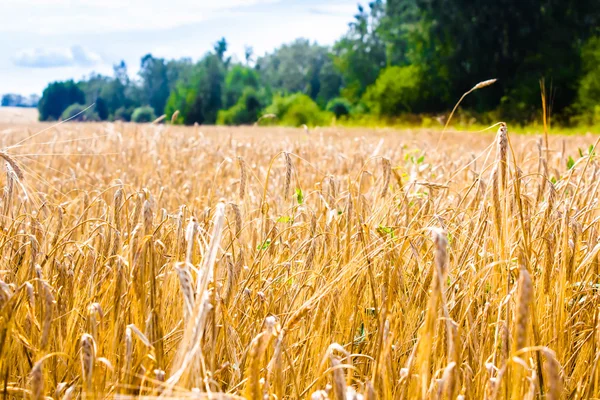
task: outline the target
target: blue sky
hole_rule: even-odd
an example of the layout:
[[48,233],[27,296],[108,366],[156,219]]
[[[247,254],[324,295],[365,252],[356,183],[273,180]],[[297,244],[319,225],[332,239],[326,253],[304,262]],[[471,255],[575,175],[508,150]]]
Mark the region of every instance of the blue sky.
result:
[[229,41],[229,52],[243,59],[244,45],[251,45],[258,56],[300,36],[324,44],[331,44],[344,33],[355,12],[359,0],[111,0],[0,0],[0,93],[39,94],[51,80],[78,79],[93,72],[112,74],[112,65],[122,59],[126,61],[130,74],[136,74],[141,56],[148,53],[167,58],[189,57],[196,60],[212,48],[212,44],[223,36]]

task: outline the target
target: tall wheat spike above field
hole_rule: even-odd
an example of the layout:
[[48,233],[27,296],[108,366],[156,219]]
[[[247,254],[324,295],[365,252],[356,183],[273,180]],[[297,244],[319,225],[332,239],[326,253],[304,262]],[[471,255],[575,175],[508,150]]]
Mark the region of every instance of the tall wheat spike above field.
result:
[[548,149],[538,137],[514,135],[504,123],[495,135],[448,132],[438,148],[439,132],[418,131],[315,129],[310,131],[278,128],[186,128],[162,125],[62,124],[18,145],[26,129],[1,126],[0,146],[6,167],[0,219],[0,388],[3,398],[103,399],[145,396],[211,398],[316,399],[584,399],[600,397],[600,216],[598,203],[600,170],[593,136],[549,137]]

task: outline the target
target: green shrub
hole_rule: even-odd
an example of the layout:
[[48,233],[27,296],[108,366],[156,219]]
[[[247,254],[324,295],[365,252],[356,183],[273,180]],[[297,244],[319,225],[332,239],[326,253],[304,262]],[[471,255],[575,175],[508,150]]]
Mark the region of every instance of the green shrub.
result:
[[374,84],[368,87],[363,99],[366,105],[371,111],[380,116],[391,117],[404,113],[421,112],[426,98],[422,86],[422,74],[418,67],[412,65],[401,67],[395,66],[389,67],[382,71]]
[[228,109],[219,111],[217,121],[218,124],[231,125],[243,125],[252,124],[256,122],[260,116],[260,112],[262,108],[261,100],[257,92],[253,88],[249,87],[244,90],[242,95],[235,105]]
[[327,105],[326,110],[334,114],[338,118],[345,116],[349,114],[352,107],[350,103],[347,99],[339,97],[341,98],[335,98],[329,101]]
[[364,101],[359,101],[358,103],[353,106],[350,110],[350,116],[353,117],[361,116],[372,113],[368,106]]
[[154,121],[156,118],[153,108],[149,106],[143,106],[135,109],[131,117],[131,121],[138,123],[146,123]]
[[85,111],[86,106],[76,103],[69,106],[64,110],[61,116],[61,120],[66,121],[64,120],[79,121],[101,121],[97,113],[93,111],[93,107]]
[[135,109],[134,107],[119,107],[115,112],[113,118],[116,121],[122,121],[129,122]]
[[317,104],[307,95],[301,93],[297,93],[289,96],[275,96],[271,105],[265,111],[266,114],[273,114],[278,117],[275,119],[265,119],[263,123],[277,123],[288,126],[299,126],[304,125],[311,126],[326,125],[330,124],[333,117],[332,113],[321,110]]

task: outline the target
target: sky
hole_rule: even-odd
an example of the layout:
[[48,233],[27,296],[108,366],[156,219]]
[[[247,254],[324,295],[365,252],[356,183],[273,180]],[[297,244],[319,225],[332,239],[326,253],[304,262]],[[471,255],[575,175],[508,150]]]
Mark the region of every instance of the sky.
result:
[[113,0],[0,0],[0,93],[40,94],[48,83],[56,80],[79,79],[93,72],[112,75],[112,65],[123,59],[127,64],[130,75],[136,75],[142,55],[150,53],[157,57],[174,58],[189,57],[197,61],[219,38],[226,37],[229,53],[242,60],[246,44],[253,47],[255,55],[259,56],[295,39],[301,37],[326,45],[331,45],[346,32],[348,24],[356,12],[358,0]]

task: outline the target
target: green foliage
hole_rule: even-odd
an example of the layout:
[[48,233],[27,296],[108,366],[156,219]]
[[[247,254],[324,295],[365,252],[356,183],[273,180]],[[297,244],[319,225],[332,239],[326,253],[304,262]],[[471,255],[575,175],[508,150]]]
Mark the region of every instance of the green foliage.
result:
[[[595,31],[600,19],[600,4],[597,0],[563,1],[524,1],[492,2],[483,7],[473,7],[473,3],[465,0],[413,0],[406,2],[399,0],[390,0],[387,4],[400,8],[402,4],[412,4],[418,11],[418,21],[414,22],[412,32],[406,35],[409,45],[410,62],[416,65],[434,66],[448,76],[450,96],[443,106],[450,109],[457,98],[477,82],[491,78],[499,78],[499,84],[473,94],[465,104],[477,111],[487,111],[495,109],[502,104],[502,111],[508,111],[521,118],[539,114],[540,102],[539,79],[544,78],[553,85],[553,114],[561,113],[575,99],[577,82],[581,71],[580,55],[581,45]],[[401,11],[391,26],[398,26],[404,22],[412,24]]]
[[[95,102],[98,106],[98,98],[103,100],[106,106],[107,116],[104,118],[104,111],[100,110],[98,112],[102,119],[116,119],[116,111],[123,107],[133,107],[136,101],[133,88],[127,74],[127,66],[122,60],[121,63],[113,66],[114,77],[95,81],[99,84],[93,86],[87,85],[83,82],[80,82],[80,86],[85,85],[87,90],[86,97],[91,102]],[[99,107],[102,108],[101,104]]]
[[369,85],[375,82],[381,69],[386,66],[386,45],[377,30],[379,22],[384,14],[384,6],[382,0],[377,0],[369,3],[369,11],[365,10],[362,6],[358,6],[358,11],[353,20],[349,25],[349,29],[345,36],[335,44],[333,49],[335,65],[342,74],[345,84],[341,92],[343,96],[354,102],[359,100]]
[[39,115],[40,121],[54,120],[58,120],[66,109],[72,104],[78,103],[82,104],[86,101],[84,92],[71,80],[63,82],[55,82],[48,85],[44,91],[41,99],[38,105]]
[[339,96],[341,88],[343,87],[343,77],[334,64],[332,56],[330,55],[324,62],[318,74],[319,84],[319,90],[317,98],[318,104],[323,105],[327,104],[331,100]]
[[153,108],[149,106],[143,106],[135,109],[131,117],[131,121],[138,123],[146,123],[154,121],[156,119],[156,115]]
[[115,119],[115,114],[118,109],[126,107],[131,101],[127,98],[126,91],[126,86],[122,84],[119,80],[115,79],[103,86],[100,92],[100,96],[105,102],[108,113],[109,119],[111,116]]
[[189,82],[193,75],[194,71],[194,64],[190,58],[183,58],[178,60],[171,60],[166,63],[166,74],[170,92],[175,89],[175,88],[179,82]]
[[383,235],[389,235],[391,239],[394,239],[395,237],[394,231],[393,227],[383,226],[385,225],[379,225],[377,229],[378,232]]
[[291,43],[281,46],[272,53],[258,59],[256,67],[260,75],[263,86],[271,87],[275,92],[288,94],[300,92],[305,94],[314,100],[318,99],[323,105],[332,98],[338,95],[342,82],[340,72],[334,67],[328,48],[317,44],[311,44],[307,39],[298,39]]
[[196,95],[202,100],[202,112],[205,123],[215,124],[218,112],[222,107],[222,91],[226,69],[221,58],[212,56],[205,58],[203,65],[204,71],[203,77],[200,81]]
[[123,121],[127,122],[131,121],[131,116],[135,110],[135,108],[131,107],[120,107],[120,108],[116,110],[114,115],[113,118],[115,121]]
[[131,121],[131,119],[132,115],[136,108],[132,107],[121,107],[115,111],[113,118],[116,121],[123,121],[127,122]]
[[343,98],[335,98],[331,100],[327,103],[326,110],[334,114],[338,118],[349,115],[352,107],[351,103],[347,99]]
[[595,149],[594,145],[590,145],[587,150],[587,154],[586,152],[585,154],[582,148],[578,148],[578,151],[581,158],[588,156],[592,157],[596,155],[595,153]]
[[256,91],[252,87],[246,88],[236,104],[228,109],[219,111],[217,122],[218,124],[231,125],[243,125],[252,124],[256,122],[260,116],[260,112],[262,108],[260,97]]
[[580,112],[586,114],[588,123],[600,124],[600,36],[596,36],[591,38],[583,47],[582,52],[583,69],[584,73],[580,81],[577,96],[577,106]]
[[271,239],[266,239],[265,241],[257,246],[257,250],[264,250],[268,249],[272,242]]
[[146,54],[141,61],[141,68],[139,74],[142,79],[142,89],[143,102],[150,105],[153,109],[156,115],[162,114],[169,95],[169,84],[167,66],[164,59],[160,58],[155,58],[150,54]]
[[222,99],[225,76],[230,59],[225,60],[219,52],[223,51],[223,43],[219,42],[215,46],[216,53],[206,55],[194,68],[194,72],[188,82],[180,82],[170,94],[165,107],[165,113],[169,119],[178,109],[180,114],[175,123],[190,125],[196,123],[200,124],[204,123],[213,124],[217,121],[217,116],[223,105]]
[[[327,125],[332,122],[333,114],[326,111],[322,111],[316,103],[307,95],[301,93],[297,93],[289,96],[275,96],[271,105],[265,111],[266,114],[275,114],[277,117],[276,122],[288,126],[299,126],[303,125],[312,126]],[[269,122],[274,120],[265,120]]]
[[95,103],[97,98],[99,97],[103,87],[107,85],[111,82],[111,78],[109,77],[98,74],[91,74],[88,78],[77,83],[77,86],[84,92],[85,96],[85,101],[81,103],[90,104]]
[[224,55],[227,51],[228,45],[226,40],[223,36],[222,38],[217,41],[217,42],[213,44],[213,48],[215,56],[227,67],[228,66],[230,62],[230,58],[226,59]]
[[84,111],[87,107],[84,105],[75,103],[71,105],[65,109],[61,116],[61,120],[65,121],[66,120],[83,122],[84,121],[100,121],[99,115],[95,112],[93,107],[88,109],[89,110]]
[[253,69],[246,66],[238,65],[234,65],[227,73],[224,83],[223,92],[223,106],[227,109],[235,105],[243,95],[245,88],[252,88],[258,90],[260,86],[260,78],[257,72]]
[[102,97],[98,97],[95,102],[95,105],[94,110],[97,114],[100,120],[104,121],[108,119],[109,113],[108,106],[106,102]]
[[574,158],[573,160],[572,156],[569,156],[567,162],[567,168],[570,170],[574,167],[575,163]]
[[[415,121],[415,114],[426,114],[430,125],[434,114],[450,111],[458,99],[478,82],[498,77],[498,83],[486,89],[473,92],[461,104],[459,114],[485,116],[479,122],[500,119],[513,122],[528,122],[540,116],[540,78],[549,86],[553,121],[566,121],[600,124],[600,35],[597,29],[600,19],[600,4],[597,0],[533,1],[508,0],[477,7],[467,0],[372,0],[364,7],[360,5],[345,34],[331,47],[321,46],[303,38],[283,45],[253,62],[253,49],[247,46],[242,63],[227,57],[228,43],[223,37],[197,63],[189,59],[167,60],[147,54],[141,59],[139,79],[130,81],[124,61],[114,66],[114,77],[93,74],[80,82],[56,82],[48,86],[38,106],[41,120],[58,119],[70,104],[96,104],[95,111],[101,119],[128,119],[133,108],[149,104],[157,116],[165,112],[169,118],[179,109],[178,124],[248,124],[257,121],[260,107],[272,103],[264,112],[277,114],[278,119],[265,119],[260,123],[279,123],[296,126],[330,124],[333,115],[354,124],[377,124],[400,117],[406,121]],[[7,96],[2,102],[15,103]]]
[[173,122],[176,124],[183,124],[190,125],[196,123],[200,124],[204,122],[204,118],[202,114],[201,103],[201,98],[197,97],[194,87],[185,85],[181,82],[170,95],[165,108],[165,113],[170,121],[173,115],[178,110],[179,114]]
[[424,101],[422,97],[424,92],[422,85],[421,71],[415,66],[407,66],[403,67],[389,67],[382,71],[376,82],[368,88],[363,98],[363,100],[372,111],[378,115],[388,117],[396,116],[402,113],[411,112],[419,112],[424,111],[423,105]]
[[304,203],[304,196],[302,191],[300,188],[296,188],[295,191],[295,196],[298,204],[301,205]]

